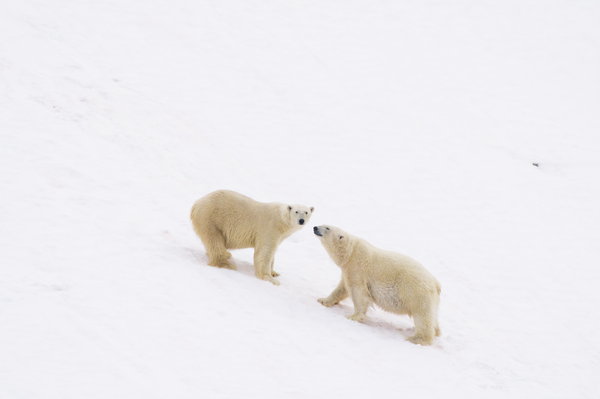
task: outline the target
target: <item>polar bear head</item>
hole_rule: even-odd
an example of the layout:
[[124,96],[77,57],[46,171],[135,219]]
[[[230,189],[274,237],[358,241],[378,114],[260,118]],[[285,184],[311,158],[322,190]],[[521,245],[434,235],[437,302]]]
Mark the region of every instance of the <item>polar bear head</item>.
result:
[[341,266],[346,263],[352,253],[354,241],[350,235],[341,229],[337,227],[329,225],[313,226],[313,233],[317,236],[328,253],[335,263]]
[[314,207],[309,207],[302,205],[288,205],[284,213],[290,226],[295,228],[299,228],[308,222],[314,210]]

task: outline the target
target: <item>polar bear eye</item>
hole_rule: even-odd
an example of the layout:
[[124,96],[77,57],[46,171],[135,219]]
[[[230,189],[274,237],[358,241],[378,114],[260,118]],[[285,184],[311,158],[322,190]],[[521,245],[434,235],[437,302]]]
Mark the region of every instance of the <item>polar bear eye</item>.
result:
[[340,240],[343,239],[343,236],[340,235],[339,238]]
[[326,227],[326,230],[330,230],[330,228]]
[[296,214],[298,214],[298,211],[295,211]]

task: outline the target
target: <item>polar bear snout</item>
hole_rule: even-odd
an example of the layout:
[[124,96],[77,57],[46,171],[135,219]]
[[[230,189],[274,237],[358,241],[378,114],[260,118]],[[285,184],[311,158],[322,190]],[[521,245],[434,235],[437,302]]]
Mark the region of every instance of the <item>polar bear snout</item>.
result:
[[326,225],[323,225],[319,226],[314,226],[313,229],[314,234],[320,237],[324,237],[325,235],[325,234],[329,233],[330,229],[331,228]]
[[305,221],[304,219],[299,219],[299,224],[302,225],[306,222]]

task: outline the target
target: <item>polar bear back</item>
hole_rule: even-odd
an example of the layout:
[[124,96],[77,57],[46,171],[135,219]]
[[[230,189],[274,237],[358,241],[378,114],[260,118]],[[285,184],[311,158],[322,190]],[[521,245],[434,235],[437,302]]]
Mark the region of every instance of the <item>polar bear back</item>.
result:
[[263,203],[233,191],[225,190],[220,190],[209,194],[195,202],[192,208],[191,217],[194,227],[200,223],[210,225],[224,236],[227,248],[233,249],[254,247],[257,240],[269,230],[275,230],[278,223],[283,223],[281,215],[283,204],[271,203]]

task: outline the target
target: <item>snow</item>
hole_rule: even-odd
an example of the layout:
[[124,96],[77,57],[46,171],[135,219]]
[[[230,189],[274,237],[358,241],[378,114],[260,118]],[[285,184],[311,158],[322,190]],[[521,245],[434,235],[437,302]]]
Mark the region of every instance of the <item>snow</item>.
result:
[[[4,3],[0,25],[0,398],[280,398],[389,396],[506,398],[596,398],[600,396],[599,280],[600,126],[600,5],[590,1],[358,1],[96,1],[25,1]],[[421,261],[442,283],[441,324],[443,335],[432,347],[415,346],[404,339],[413,333],[411,319],[371,309],[364,325],[346,320],[353,307],[350,300],[330,309],[316,303],[336,286],[340,273],[307,227],[282,244],[275,259],[282,286],[276,287],[253,277],[252,250],[234,251],[238,273],[207,267],[203,248],[187,220],[192,201],[217,188],[230,188],[262,201],[301,203],[317,207],[310,224],[335,224],[383,248],[403,252]]]

